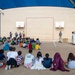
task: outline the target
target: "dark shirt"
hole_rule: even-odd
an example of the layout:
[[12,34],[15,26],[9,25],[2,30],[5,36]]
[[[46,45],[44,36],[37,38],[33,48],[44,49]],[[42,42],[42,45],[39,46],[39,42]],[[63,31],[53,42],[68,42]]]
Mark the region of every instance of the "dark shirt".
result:
[[46,68],[50,68],[51,67],[52,59],[52,58],[47,59],[45,58],[44,57],[43,66]]
[[6,57],[5,56],[4,54],[0,54],[0,60],[2,60]]

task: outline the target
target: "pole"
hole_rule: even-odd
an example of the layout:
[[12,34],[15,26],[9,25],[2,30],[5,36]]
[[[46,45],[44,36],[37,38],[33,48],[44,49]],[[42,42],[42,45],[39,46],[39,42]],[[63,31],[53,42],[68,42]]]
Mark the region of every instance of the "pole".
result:
[[1,11],[0,13],[0,38],[1,36]]

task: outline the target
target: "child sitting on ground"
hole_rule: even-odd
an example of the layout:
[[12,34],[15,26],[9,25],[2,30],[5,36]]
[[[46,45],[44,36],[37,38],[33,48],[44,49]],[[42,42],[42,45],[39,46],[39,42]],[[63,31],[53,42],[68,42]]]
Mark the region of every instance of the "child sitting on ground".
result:
[[21,41],[19,45],[21,48],[23,45]]
[[32,46],[33,51],[35,48],[35,43],[33,41]]
[[17,60],[16,62],[18,54],[15,50],[17,49],[14,47],[10,47],[10,51],[8,52],[7,53],[7,59],[8,57],[7,62],[5,69],[6,70],[10,69],[14,66],[15,67],[17,67]]
[[45,55],[45,58],[43,58],[43,66],[46,68],[50,68],[52,63],[52,58],[49,58],[49,54],[47,52]]
[[26,42],[23,43],[23,48],[26,48],[27,46]]
[[22,51],[18,51],[17,62],[17,67],[19,67],[22,63],[23,65],[24,59],[22,56]]
[[4,54],[4,50],[2,48],[0,51],[0,61],[4,63],[6,63],[6,58]]
[[71,69],[75,69],[75,57],[73,53],[69,53],[68,56],[67,61],[67,65],[66,66]]
[[16,41],[15,43],[14,39],[12,39],[11,44],[12,45],[16,45]]
[[38,43],[36,43],[35,48],[35,50],[40,50],[41,49]]
[[32,46],[31,41],[28,46],[29,50],[32,50]]
[[41,43],[38,37],[36,40],[36,44],[37,42],[40,46]]
[[69,70],[65,69],[64,64],[64,63],[63,59],[62,59],[60,54],[57,52],[56,52],[54,56],[54,59],[52,63],[52,68],[49,70],[55,71],[59,70],[64,71],[68,71],[69,73]]

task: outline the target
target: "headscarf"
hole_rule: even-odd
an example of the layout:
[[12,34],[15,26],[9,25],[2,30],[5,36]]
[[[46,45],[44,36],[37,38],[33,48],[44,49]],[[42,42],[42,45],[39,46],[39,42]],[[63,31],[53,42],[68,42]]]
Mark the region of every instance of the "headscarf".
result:
[[57,70],[66,71],[70,71],[64,68],[64,62],[59,53],[57,53],[59,52],[55,53],[53,63],[53,68],[50,69],[55,71]]

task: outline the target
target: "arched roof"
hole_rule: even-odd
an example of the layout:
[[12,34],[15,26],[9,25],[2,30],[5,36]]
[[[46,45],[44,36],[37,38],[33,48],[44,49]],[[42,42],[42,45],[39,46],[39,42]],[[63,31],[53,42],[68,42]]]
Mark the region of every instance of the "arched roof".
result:
[[15,8],[20,7],[24,7],[37,6],[50,6],[61,7],[65,7],[74,8],[74,4],[75,0],[0,0],[0,8],[3,9]]

